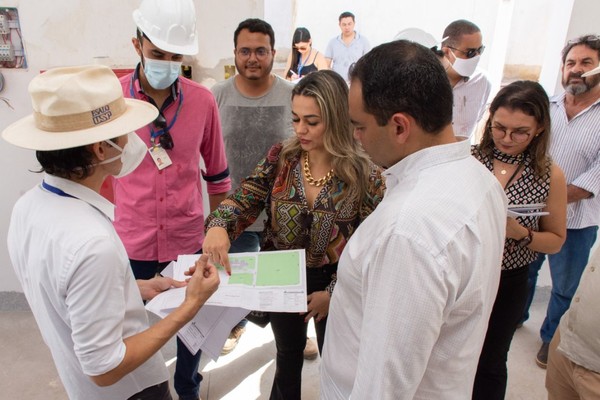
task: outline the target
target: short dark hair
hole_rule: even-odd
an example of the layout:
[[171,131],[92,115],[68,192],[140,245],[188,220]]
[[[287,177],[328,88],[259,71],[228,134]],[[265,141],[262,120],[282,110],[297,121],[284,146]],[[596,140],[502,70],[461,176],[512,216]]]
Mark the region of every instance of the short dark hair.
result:
[[350,74],[351,81],[358,80],[362,86],[362,93],[365,110],[374,116],[380,126],[386,125],[393,114],[400,112],[410,115],[422,129],[429,133],[438,133],[452,121],[452,110],[453,98],[452,89],[443,66],[433,52],[420,44],[404,40],[399,40],[377,46],[357,61],[351,69]]
[[598,53],[598,57],[600,60],[600,35],[590,34],[586,34],[575,39],[569,40],[565,46],[562,51],[562,63],[564,64],[567,56],[570,51],[574,47],[578,45],[584,45]]
[[459,43],[462,36],[475,33],[480,32],[479,27],[475,24],[467,20],[462,19],[454,21],[447,26],[444,31],[442,37],[447,39],[443,43],[444,46],[457,46]]
[[67,179],[83,179],[88,177],[93,173],[94,165],[93,167],[94,156],[87,146],[81,146],[72,148],[48,151],[36,151],[36,157],[41,166],[40,172],[45,172],[52,175]]
[[270,24],[263,20],[255,18],[250,18],[241,22],[238,26],[234,33],[234,47],[238,48],[237,47],[237,41],[239,34],[243,29],[247,29],[250,33],[261,33],[269,36],[271,48],[274,49],[275,47],[275,35],[272,27]]
[[355,15],[352,13],[348,11],[345,12],[341,13],[338,19],[338,20],[340,23],[343,18],[352,18],[353,21],[355,21]]
[[489,116],[483,134],[480,145],[480,149],[491,156],[494,148],[493,138],[491,132],[491,124],[495,114],[500,107],[513,111],[519,111],[534,118],[537,124],[543,128],[542,132],[532,140],[528,147],[528,151],[533,159],[534,169],[538,175],[542,176],[548,157],[547,152],[548,152],[551,121],[549,106],[549,99],[546,92],[539,83],[532,81],[515,81],[501,89],[492,101],[489,108]]

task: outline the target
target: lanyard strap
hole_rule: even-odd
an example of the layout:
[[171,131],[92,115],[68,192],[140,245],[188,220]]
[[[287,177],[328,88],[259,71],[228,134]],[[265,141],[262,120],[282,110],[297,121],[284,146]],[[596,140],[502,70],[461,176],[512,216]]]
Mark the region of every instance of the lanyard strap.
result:
[[504,188],[505,192],[509,186],[520,170],[524,163],[520,162],[517,167],[517,168],[511,176],[507,182]]
[[[179,100],[177,109],[173,118],[171,122],[163,129],[156,131],[155,132],[151,125],[150,127],[151,139],[154,144],[155,138],[165,133],[166,132],[171,130],[177,119],[182,106],[183,100],[183,92],[180,91],[179,96]],[[158,111],[161,113],[162,115],[162,111]]]
[[66,193],[62,190],[45,182],[46,181],[42,181],[42,187],[47,190],[60,196],[64,197],[68,197],[77,199],[77,197],[71,195]]
[[300,77],[301,76],[301,72],[304,66],[309,60],[312,53],[312,46],[311,48],[308,55],[308,56],[303,64],[302,59],[302,55],[300,54],[297,71],[297,75]]
[[[182,106],[183,100],[183,91],[179,90],[178,96],[179,100],[177,109],[173,118],[170,124],[165,128],[155,132],[153,128],[150,125],[151,140],[154,144],[156,137],[157,137],[163,134],[167,131],[170,131],[177,119]],[[135,74],[132,74],[129,87],[130,89],[130,98],[135,99],[134,85],[133,83]],[[162,110],[158,111],[162,114]]]

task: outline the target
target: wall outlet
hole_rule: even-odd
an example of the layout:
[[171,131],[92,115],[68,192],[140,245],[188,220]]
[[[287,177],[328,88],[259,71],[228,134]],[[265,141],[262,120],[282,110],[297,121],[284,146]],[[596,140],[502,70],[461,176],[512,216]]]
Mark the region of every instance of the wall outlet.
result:
[[3,14],[0,14],[0,34],[9,34],[10,32],[9,22],[7,16]]
[[14,62],[15,58],[14,49],[11,43],[7,43],[9,44],[0,44],[0,62],[6,61],[9,62]]

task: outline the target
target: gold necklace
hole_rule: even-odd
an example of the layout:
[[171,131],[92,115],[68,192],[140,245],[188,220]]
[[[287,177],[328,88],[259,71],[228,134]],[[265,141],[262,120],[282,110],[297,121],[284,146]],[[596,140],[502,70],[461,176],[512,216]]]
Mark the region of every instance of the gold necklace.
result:
[[306,180],[311,186],[321,187],[331,179],[333,175],[333,168],[323,177],[317,180],[313,178],[310,172],[308,152],[305,152],[304,155],[304,167],[303,167]]

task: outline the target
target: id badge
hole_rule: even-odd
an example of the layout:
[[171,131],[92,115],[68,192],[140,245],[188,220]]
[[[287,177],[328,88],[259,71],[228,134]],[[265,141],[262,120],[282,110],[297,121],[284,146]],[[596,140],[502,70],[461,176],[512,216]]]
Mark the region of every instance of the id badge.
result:
[[161,170],[171,165],[172,162],[168,154],[162,146],[158,145],[156,146],[151,146],[148,150],[149,153],[158,169]]

